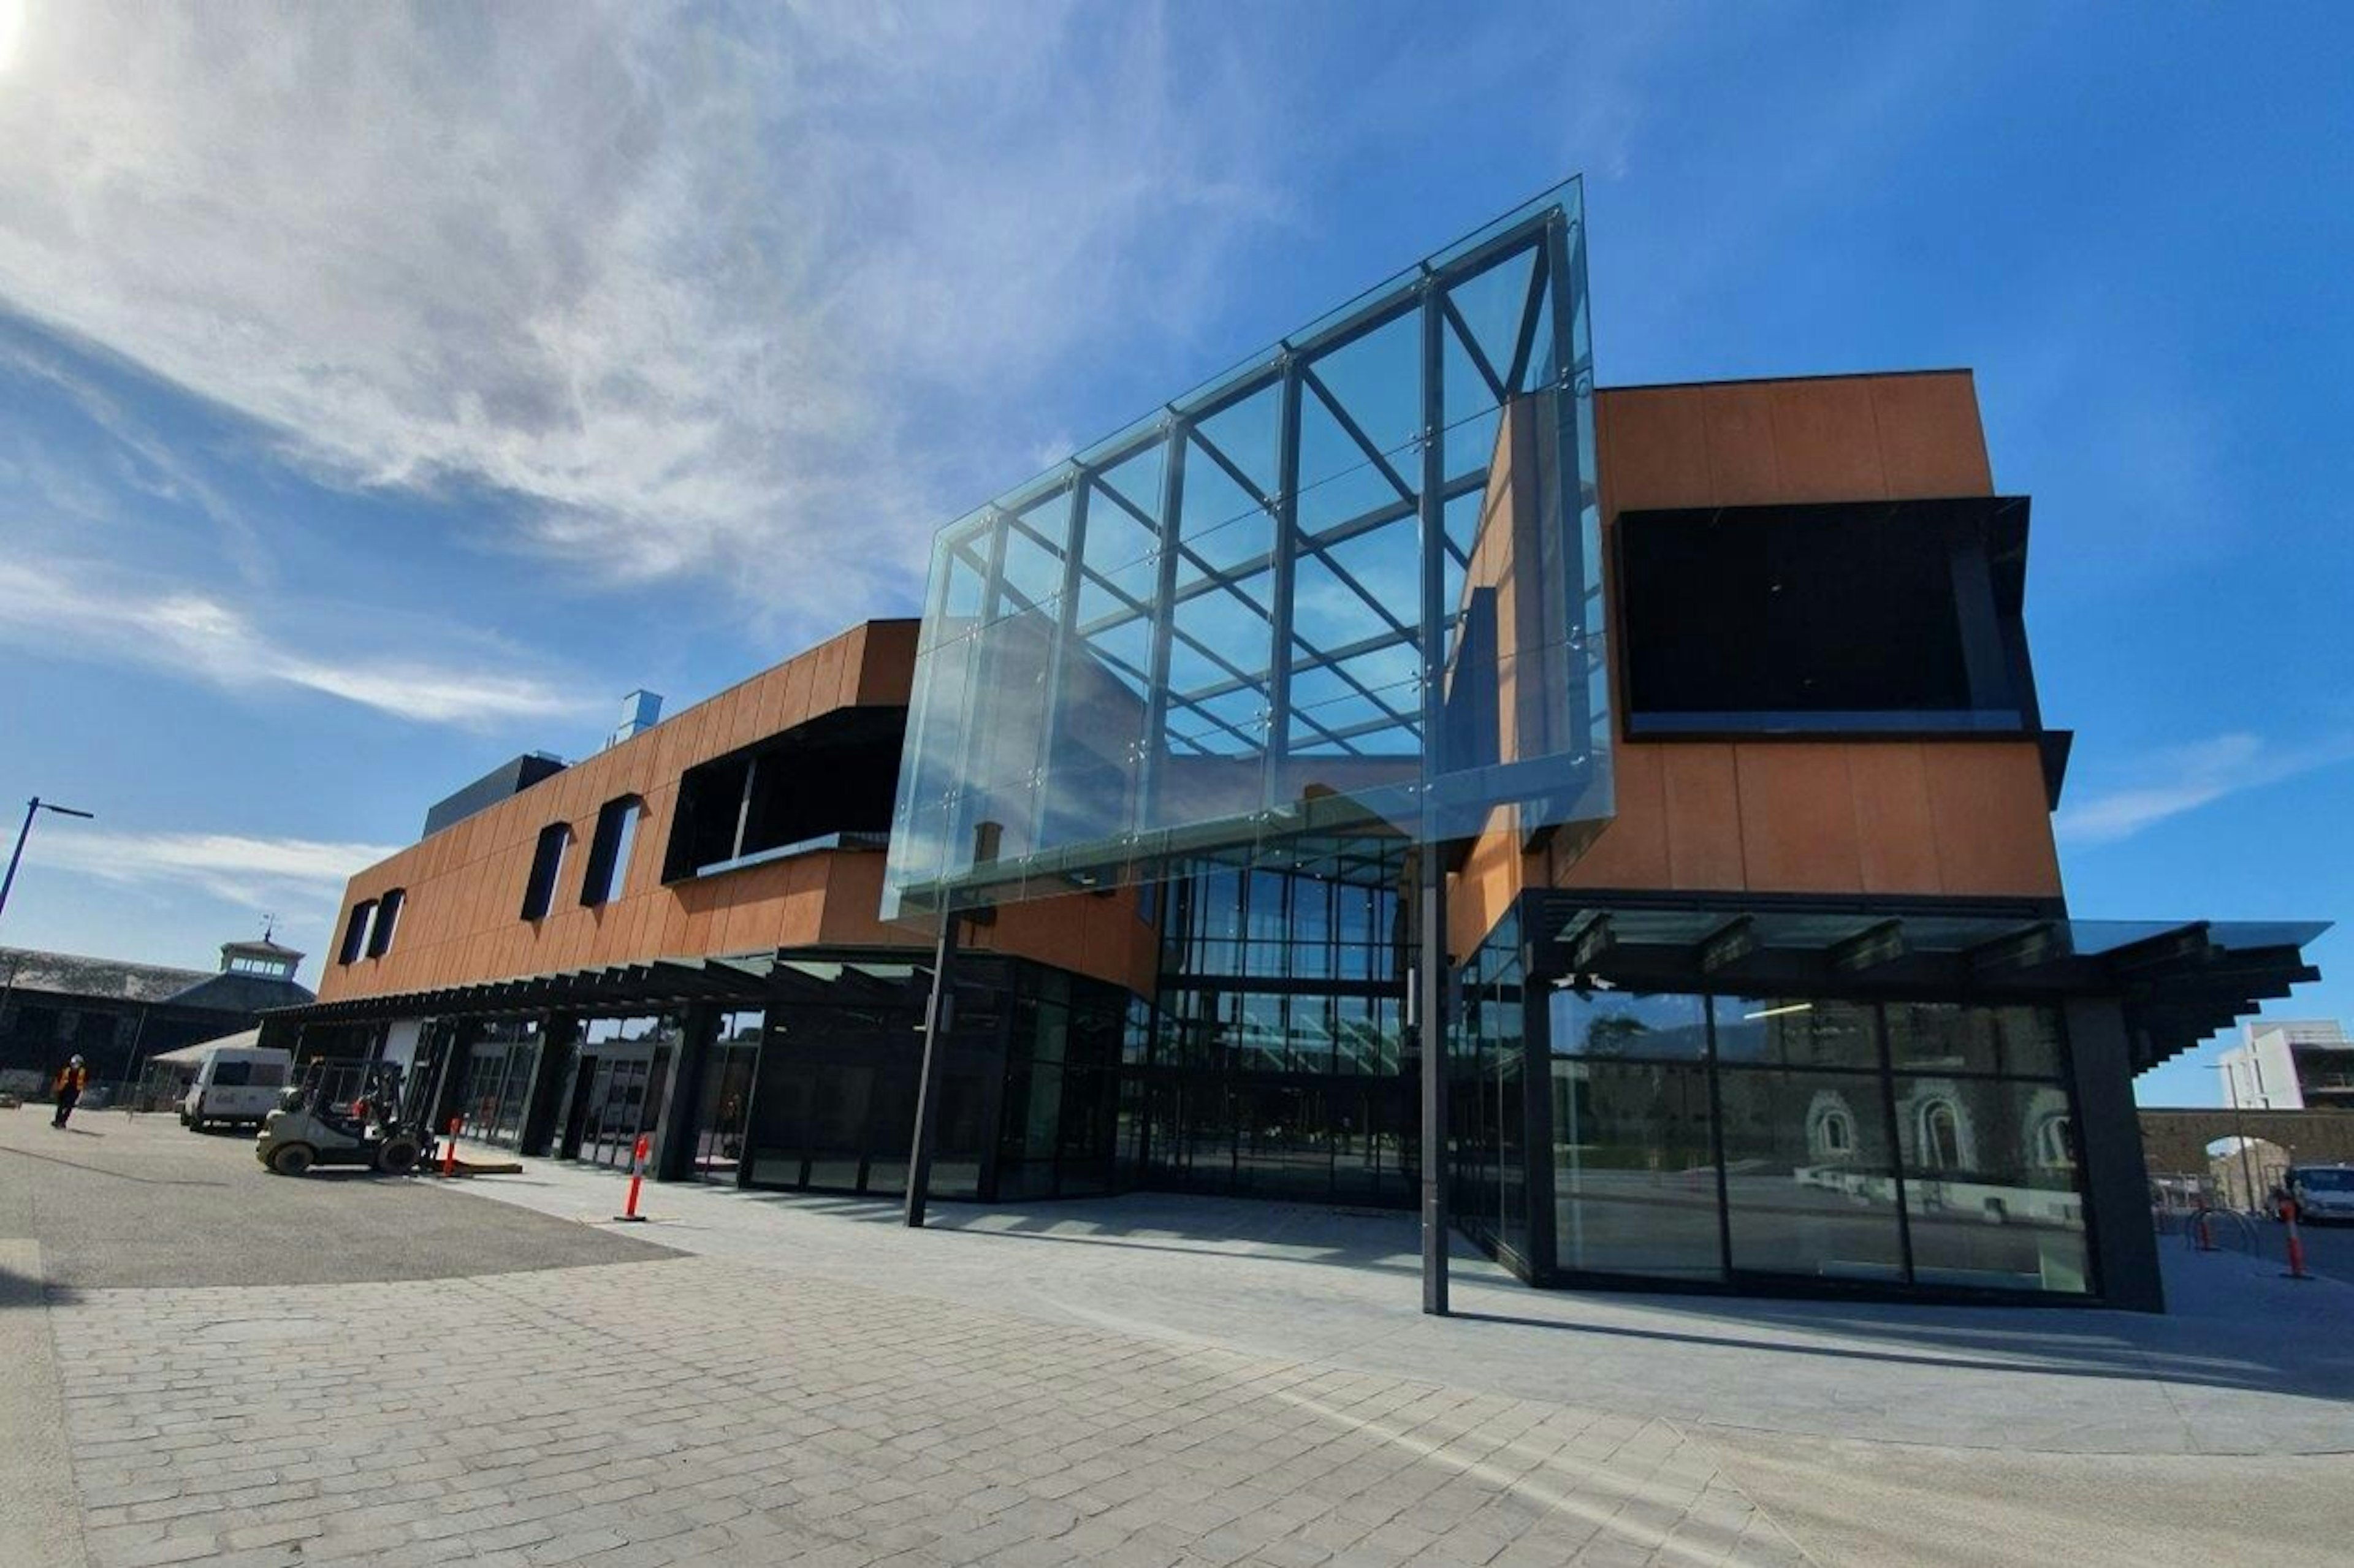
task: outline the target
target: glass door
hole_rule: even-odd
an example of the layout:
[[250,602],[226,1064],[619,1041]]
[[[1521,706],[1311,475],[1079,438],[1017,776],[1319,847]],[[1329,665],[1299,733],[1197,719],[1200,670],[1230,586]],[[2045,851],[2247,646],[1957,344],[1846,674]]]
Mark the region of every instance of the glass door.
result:
[[763,1014],[756,1012],[725,1014],[704,1068],[695,1115],[692,1160],[695,1174],[701,1180],[735,1182],[741,1164],[760,1045]]

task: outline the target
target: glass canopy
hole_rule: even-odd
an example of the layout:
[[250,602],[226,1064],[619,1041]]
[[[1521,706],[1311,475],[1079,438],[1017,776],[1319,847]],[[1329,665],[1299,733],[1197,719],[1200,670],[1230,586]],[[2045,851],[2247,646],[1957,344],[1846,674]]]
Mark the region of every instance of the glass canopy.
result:
[[1353,834],[1431,842],[1607,820],[1609,720],[1581,191],[1574,179],[1389,280],[1238,366],[950,525],[936,540],[885,876],[886,919],[1160,877],[1204,856],[1301,865]]

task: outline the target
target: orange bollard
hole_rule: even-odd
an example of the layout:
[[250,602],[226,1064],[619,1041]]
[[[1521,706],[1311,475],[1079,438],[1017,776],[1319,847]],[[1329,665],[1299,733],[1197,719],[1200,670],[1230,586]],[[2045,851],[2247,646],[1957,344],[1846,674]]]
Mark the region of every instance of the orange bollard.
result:
[[649,1154],[650,1139],[642,1133],[635,1142],[632,1157],[632,1170],[628,1189],[624,1213],[614,1217],[618,1223],[645,1223],[646,1217],[637,1213],[644,1166]]
[[2287,1230],[2286,1251],[2289,1271],[2285,1277],[2299,1280],[2310,1280],[2316,1277],[2308,1273],[2305,1266],[2304,1251],[2295,1210],[2293,1206],[2286,1211]]
[[447,1140],[444,1147],[441,1174],[446,1178],[454,1176],[457,1158],[457,1139],[462,1122],[462,1117],[452,1117],[449,1122]]

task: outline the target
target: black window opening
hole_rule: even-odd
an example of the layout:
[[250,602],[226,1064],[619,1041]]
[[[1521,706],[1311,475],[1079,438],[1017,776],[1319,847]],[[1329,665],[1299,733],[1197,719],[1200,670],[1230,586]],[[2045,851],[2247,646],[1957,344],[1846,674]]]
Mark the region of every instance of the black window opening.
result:
[[2031,733],[2041,729],[2021,615],[2028,503],[2021,497],[1691,509],[1622,514],[1617,533],[1628,735],[1785,733]]
[[366,946],[366,956],[372,959],[380,958],[390,950],[405,900],[405,889],[394,888],[380,895],[372,927]]
[[571,836],[568,824],[552,823],[541,830],[523,901],[520,918],[532,921],[543,918],[549,913]]
[[805,851],[862,842],[879,848],[889,831],[906,722],[904,708],[842,709],[687,770],[682,779],[663,873],[664,883],[713,874]]
[[338,953],[338,964],[346,966],[359,960],[368,938],[371,918],[376,906],[375,900],[365,900],[352,906]]
[[620,896],[625,890],[628,864],[644,805],[641,798],[626,795],[607,802],[599,810],[584,871],[580,902],[585,906],[599,906]]

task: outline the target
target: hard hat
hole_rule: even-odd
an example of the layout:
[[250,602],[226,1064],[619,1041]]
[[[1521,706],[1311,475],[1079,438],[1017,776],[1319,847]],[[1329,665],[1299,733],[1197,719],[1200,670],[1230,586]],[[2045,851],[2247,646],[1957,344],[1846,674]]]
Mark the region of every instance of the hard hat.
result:
[[80,1054],[76,1054],[71,1056],[69,1065],[77,1066],[82,1065],[84,1061],[83,1057]]

